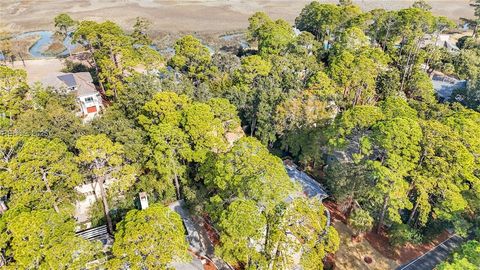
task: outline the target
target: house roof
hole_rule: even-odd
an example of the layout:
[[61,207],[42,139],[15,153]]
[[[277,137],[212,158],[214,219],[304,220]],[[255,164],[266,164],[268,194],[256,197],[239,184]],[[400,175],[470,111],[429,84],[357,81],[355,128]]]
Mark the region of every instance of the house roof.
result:
[[109,243],[112,239],[112,238],[108,232],[107,227],[106,225],[100,225],[102,226],[87,229],[82,231],[76,232],[76,235],[81,237],[87,240],[93,241],[96,240],[100,241],[105,245]]
[[285,161],[284,164],[287,172],[291,180],[299,184],[302,188],[304,194],[310,198],[315,197],[319,198],[321,200],[328,197],[328,195],[322,185],[315,180],[307,174],[297,169],[296,165],[291,162]]
[[41,80],[41,82],[44,86],[51,87],[57,89],[76,87],[76,88],[73,92],[77,97],[88,96],[93,95],[98,93],[93,82],[93,80],[89,72],[69,73],[63,73],[59,72],[57,73],[53,73]]
[[70,74],[61,75],[57,77],[60,80],[69,87],[72,87],[77,86],[77,83],[73,74],[70,73]]
[[465,80],[459,80],[455,78],[451,77],[449,77],[440,73],[436,73],[432,78],[432,83],[437,95],[445,99],[449,99],[455,89],[467,88],[467,81]]

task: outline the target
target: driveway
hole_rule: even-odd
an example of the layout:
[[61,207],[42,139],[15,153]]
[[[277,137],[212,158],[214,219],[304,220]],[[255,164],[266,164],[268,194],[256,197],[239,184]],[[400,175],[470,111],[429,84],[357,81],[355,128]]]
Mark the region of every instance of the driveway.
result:
[[421,256],[397,268],[396,270],[431,270],[435,268],[438,264],[446,260],[453,251],[460,246],[464,239],[457,235],[454,235],[449,238],[438,245],[433,249],[429,251]]

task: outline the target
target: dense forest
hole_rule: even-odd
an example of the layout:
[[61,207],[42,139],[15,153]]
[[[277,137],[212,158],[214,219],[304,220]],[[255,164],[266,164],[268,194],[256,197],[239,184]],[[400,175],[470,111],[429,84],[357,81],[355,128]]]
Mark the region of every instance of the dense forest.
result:
[[[393,246],[429,241],[448,228],[462,236],[480,239],[480,44],[475,23],[473,34],[459,39],[457,52],[426,43],[426,36],[433,40],[456,27],[454,21],[433,15],[424,1],[418,1],[410,8],[389,11],[377,9],[365,12],[347,0],[337,5],[313,2],[304,7],[293,25],[281,19],[274,20],[262,12],[251,15],[246,36],[250,46],[236,53],[212,52],[193,36],[188,34],[175,42],[173,57],[166,57],[151,47],[148,21],[139,18],[129,32],[112,22],[74,21],[65,13],[56,17],[55,25],[62,36],[72,33],[73,41],[82,45],[89,56],[86,64],[68,62],[66,71],[90,71],[108,105],[100,116],[85,124],[76,115],[75,97],[55,89],[27,85],[26,71],[0,65],[0,167],[0,194],[9,209],[0,217],[0,246],[2,261],[10,269],[82,269],[92,260],[110,269],[168,269],[171,263],[186,257],[188,247],[181,218],[164,205],[183,198],[191,213],[209,220],[220,236],[215,255],[238,269],[291,269],[298,260],[303,269],[323,269],[323,257],[339,249],[338,235],[333,227],[327,227],[324,207],[318,200],[298,197],[290,201],[285,199],[299,190],[286,173],[281,158],[291,158],[323,184],[358,233],[369,231],[386,232]],[[94,225],[106,224],[115,241],[111,250],[104,251],[99,243],[87,241],[75,235],[74,203],[81,198],[74,187],[93,182],[101,187],[101,198],[90,211]],[[472,240],[456,253],[452,262],[443,264],[441,269],[474,269],[478,262],[479,243]],[[467,86],[454,92],[449,99],[440,99],[434,90],[431,78],[434,71],[467,81]],[[135,210],[139,192],[147,192],[151,206],[145,210]],[[480,3],[475,12],[480,20]]]

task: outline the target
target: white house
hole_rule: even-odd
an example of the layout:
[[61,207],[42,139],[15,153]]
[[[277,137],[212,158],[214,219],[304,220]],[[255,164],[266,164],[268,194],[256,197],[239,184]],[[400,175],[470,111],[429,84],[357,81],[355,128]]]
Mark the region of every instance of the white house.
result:
[[103,107],[101,95],[96,89],[91,76],[89,72],[69,73],[65,73],[57,72],[41,80],[41,83],[45,86],[52,87],[65,93],[74,93],[80,108],[80,116],[89,119],[96,115],[101,111]]

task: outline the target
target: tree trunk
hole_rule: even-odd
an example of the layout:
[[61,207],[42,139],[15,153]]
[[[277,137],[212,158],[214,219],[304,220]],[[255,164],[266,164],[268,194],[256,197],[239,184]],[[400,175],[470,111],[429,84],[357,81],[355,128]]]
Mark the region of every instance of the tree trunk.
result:
[[348,197],[348,199],[347,208],[345,213],[345,217],[348,223],[348,220],[350,216],[353,211],[354,205],[354,201],[355,201],[353,196],[354,195]]
[[407,222],[407,224],[410,224],[414,217],[417,211],[419,205],[419,201],[417,197],[417,200],[413,209],[412,210],[412,211]]
[[176,187],[177,199],[179,200],[181,199],[180,190],[180,186],[177,173],[175,171],[174,175],[175,189]]
[[412,53],[412,49],[410,49],[409,52],[408,56],[407,61],[403,70],[402,78],[401,82],[400,91],[402,91],[403,93],[404,89],[405,81],[408,73],[410,61]]
[[105,94],[105,89],[102,82],[101,81],[99,77],[99,71],[97,63],[94,56],[94,52],[92,47],[91,44],[88,44],[88,48],[90,53],[91,53],[91,58],[92,58],[95,70],[98,80],[100,87],[103,93]]
[[353,99],[352,106],[356,106],[359,103],[360,97],[362,93],[363,92],[361,87],[358,87],[356,91],[355,92],[354,101]]
[[279,253],[278,251],[280,243],[280,241],[278,241],[274,251],[274,256],[270,261],[268,268],[268,270],[272,270],[277,257],[278,257],[278,253]]
[[250,136],[254,136],[255,132],[256,124],[256,118],[253,118],[251,122],[251,127],[250,127],[251,129]]
[[389,22],[387,29],[386,34],[384,38],[382,46],[382,50],[385,51],[386,46],[388,38],[390,34],[390,29],[391,25]]
[[378,235],[380,233],[382,225],[383,225],[386,211],[387,211],[389,200],[389,195],[386,195],[384,199],[383,205],[379,220],[376,231]]
[[[47,176],[47,174],[48,173],[44,172],[42,174],[42,179],[46,187],[48,193],[52,194],[52,192],[50,188]],[[58,206],[55,201],[55,198],[53,204],[54,210],[58,213],[60,213]]]
[[109,214],[109,210],[110,211],[108,203],[104,186],[104,181],[105,181],[104,177],[103,177],[96,182],[99,184],[102,202],[105,216],[107,223],[107,228],[109,233],[112,234],[113,234],[113,223]]
[[26,65],[24,57],[23,58],[22,53],[20,53],[18,54],[21,60],[24,67],[26,67]]

